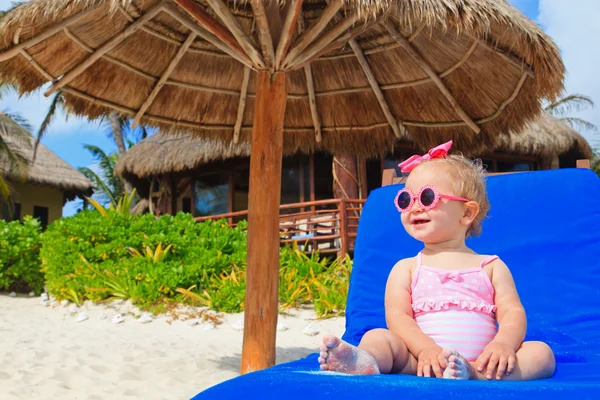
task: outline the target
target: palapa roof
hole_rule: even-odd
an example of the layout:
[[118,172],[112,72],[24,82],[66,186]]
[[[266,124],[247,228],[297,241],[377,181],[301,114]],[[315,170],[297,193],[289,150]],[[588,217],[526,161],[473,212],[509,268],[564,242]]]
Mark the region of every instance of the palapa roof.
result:
[[[43,144],[39,144],[34,162],[32,162],[33,155],[34,139],[20,126],[0,110],[0,134],[3,140],[14,154],[28,161],[25,171],[19,170],[13,166],[5,153],[0,154],[0,174],[10,180],[19,181],[24,178],[26,182],[54,187],[59,189],[65,193],[66,198],[70,200],[77,196],[91,195],[93,190],[94,186],[85,176],[65,162]],[[17,130],[22,131],[17,134]]]
[[[211,162],[227,160],[236,157],[248,157],[250,153],[250,146],[245,143],[235,145],[212,139],[202,138],[189,134],[179,134],[173,137],[162,132],[158,132],[137,144],[121,157],[115,169],[117,175],[137,183],[144,179],[165,174],[176,173],[191,171]],[[592,158],[592,150],[588,142],[577,132],[567,124],[543,112],[540,118],[533,122],[527,124],[521,132],[510,132],[506,135],[500,136],[492,151],[524,155],[546,156],[557,155],[573,151],[580,158]],[[421,149],[417,151],[426,151],[426,149]],[[415,144],[402,142],[411,145]]]
[[[237,0],[32,0],[7,14],[0,23],[0,79],[16,84],[23,94],[54,80],[51,92],[62,88],[69,110],[95,119],[113,109],[169,133],[184,132],[231,142],[248,142],[251,133],[256,89],[256,70],[287,71],[287,99],[284,130],[285,152],[323,150],[368,155],[377,154],[400,138],[409,138],[423,149],[452,138],[457,149],[473,153],[494,145],[496,136],[535,118],[540,113],[540,98],[554,98],[561,92],[564,67],[556,45],[536,25],[504,0],[280,0],[276,2]],[[269,31],[265,9],[277,3],[282,7],[283,35]]]
[[507,135],[499,136],[495,147],[496,151],[515,154],[545,156],[559,155],[572,152],[580,159],[591,159],[593,156],[593,151],[589,143],[584,137],[568,124],[552,116],[544,111],[537,120],[527,123],[521,131],[509,131]]
[[115,175],[129,179],[139,178],[144,179],[159,175],[189,171],[211,162],[231,159],[237,157],[249,157],[251,144],[245,143],[231,144],[216,139],[199,137],[188,133],[169,134],[160,131],[138,143],[121,156],[115,168]]

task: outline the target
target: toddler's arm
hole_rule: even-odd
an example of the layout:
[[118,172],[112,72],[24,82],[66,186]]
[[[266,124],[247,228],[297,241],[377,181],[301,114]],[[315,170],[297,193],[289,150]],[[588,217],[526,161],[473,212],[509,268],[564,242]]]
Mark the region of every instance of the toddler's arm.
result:
[[492,278],[492,282],[495,292],[495,303],[497,310],[496,314],[499,327],[498,332],[494,340],[505,343],[512,347],[515,351],[520,347],[525,337],[527,326],[526,314],[524,308],[521,303],[512,275],[505,263],[498,259],[493,263]]
[[388,329],[400,337],[403,341],[412,355],[417,358],[424,349],[439,346],[428,336],[424,334],[413,318],[413,313],[411,303],[411,268],[414,262],[409,259],[405,259],[398,262],[392,270],[388,278],[385,294],[385,304],[386,320]]

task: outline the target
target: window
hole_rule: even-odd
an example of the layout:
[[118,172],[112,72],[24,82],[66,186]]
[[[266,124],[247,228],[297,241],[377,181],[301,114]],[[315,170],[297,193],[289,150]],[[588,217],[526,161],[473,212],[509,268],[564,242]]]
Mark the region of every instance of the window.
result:
[[1,218],[7,221],[16,221],[21,219],[21,203],[3,203],[1,211]]
[[332,173],[333,161],[333,156],[327,154],[317,153],[314,157],[314,172],[315,200],[333,199],[333,177]]
[[215,175],[217,174],[203,177],[196,182],[194,187],[195,193],[195,216],[207,216],[225,213],[229,212],[229,190],[228,177],[225,175]]
[[244,167],[234,170],[233,173],[234,193],[233,196],[233,211],[242,211],[248,209],[249,183],[249,167]]
[[19,203],[13,203],[13,219],[16,220],[21,220],[21,204]]
[[511,162],[497,161],[497,172],[510,172],[529,171],[533,170],[531,163],[525,162]]
[[369,193],[373,190],[381,187],[382,179],[382,166],[381,159],[377,158],[375,159],[370,159],[366,160],[367,189],[367,193]]
[[34,206],[33,211],[33,217],[38,219],[39,220],[43,230],[45,230],[48,224],[48,207]]
[[191,213],[191,198],[187,197],[182,199],[182,211],[185,213]]
[[[291,204],[300,202],[301,185],[304,183],[300,172],[300,162],[299,158],[293,157],[287,157],[283,159],[282,165],[281,190],[280,204]],[[295,210],[282,210],[281,213],[291,212],[295,212]]]
[[405,160],[404,159],[403,157],[398,157],[400,158],[389,159],[391,158],[385,158],[383,168],[384,170],[389,169],[394,169],[396,173],[396,175],[400,177],[403,174],[398,164]]

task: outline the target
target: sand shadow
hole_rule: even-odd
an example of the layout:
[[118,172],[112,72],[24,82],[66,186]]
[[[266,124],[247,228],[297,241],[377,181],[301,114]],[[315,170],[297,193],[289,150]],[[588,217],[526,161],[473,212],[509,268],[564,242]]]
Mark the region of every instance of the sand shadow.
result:
[[[276,354],[277,364],[279,364],[294,361],[305,357],[310,354],[318,352],[318,349],[305,347],[292,347],[290,348],[276,347]],[[228,371],[239,372],[241,361],[241,353],[231,356],[225,356],[210,361],[216,364],[216,368]]]

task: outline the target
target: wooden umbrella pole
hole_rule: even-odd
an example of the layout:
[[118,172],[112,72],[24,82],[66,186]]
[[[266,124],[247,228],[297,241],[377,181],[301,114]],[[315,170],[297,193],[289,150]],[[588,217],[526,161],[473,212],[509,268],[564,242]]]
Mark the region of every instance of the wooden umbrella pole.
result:
[[262,69],[258,74],[250,159],[248,231],[248,243],[244,329],[241,369],[242,374],[270,367],[275,364],[275,347],[278,310],[279,253],[279,215],[283,146],[283,129],[287,94],[286,89],[286,75],[283,71],[273,73]]

